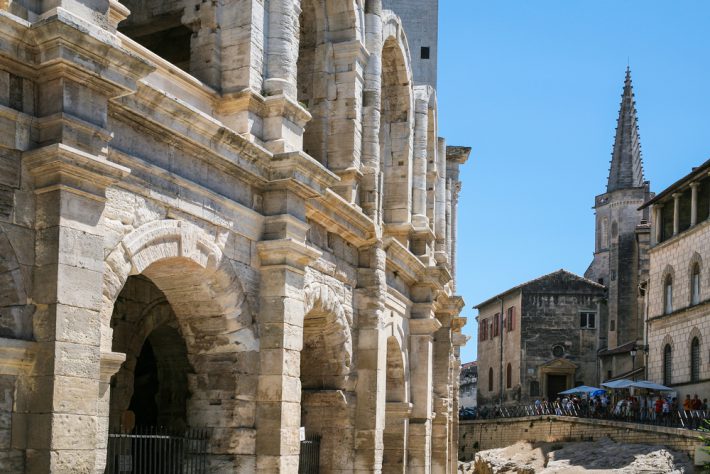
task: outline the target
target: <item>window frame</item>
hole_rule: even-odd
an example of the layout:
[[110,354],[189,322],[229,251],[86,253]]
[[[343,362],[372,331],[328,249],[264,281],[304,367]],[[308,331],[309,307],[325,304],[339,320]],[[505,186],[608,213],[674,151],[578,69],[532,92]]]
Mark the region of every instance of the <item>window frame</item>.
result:
[[[579,312],[580,322],[580,326],[579,324],[580,329],[595,330],[597,329],[596,323],[597,319],[596,317],[597,313],[596,311],[588,310],[584,310]],[[591,326],[589,325],[590,317],[592,322]],[[584,318],[584,325],[582,321],[583,316]]]
[[701,272],[699,263],[696,262],[693,266],[691,270],[690,287],[690,306],[700,304],[701,278]]
[[663,349],[662,367],[663,385],[671,385],[672,381],[672,347],[670,343],[667,343]]
[[673,313],[673,279],[672,275],[668,274],[664,279],[663,288],[663,314],[667,315]]
[[694,383],[700,381],[700,375],[701,363],[700,358],[701,354],[700,345],[700,341],[698,337],[694,336],[691,341],[690,348],[690,381]]

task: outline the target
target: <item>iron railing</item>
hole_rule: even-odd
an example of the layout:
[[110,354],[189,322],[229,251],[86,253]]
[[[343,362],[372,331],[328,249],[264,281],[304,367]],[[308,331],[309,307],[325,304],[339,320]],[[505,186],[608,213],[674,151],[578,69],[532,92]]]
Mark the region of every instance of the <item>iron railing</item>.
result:
[[629,422],[690,429],[697,429],[703,425],[703,420],[710,420],[710,411],[700,410],[675,410],[664,413],[656,413],[653,408],[641,408],[630,405],[610,406],[599,408],[571,403],[546,402],[539,404],[533,404],[497,407],[492,408],[484,407],[477,410],[474,416],[466,416],[461,419],[486,419],[509,418],[550,415],[569,416],[582,418]]
[[306,437],[306,440],[300,442],[299,469],[299,474],[319,474],[320,436],[316,435],[310,435]]
[[138,427],[130,433],[109,433],[107,452],[107,459],[106,474],[207,474],[207,457],[209,433],[207,429],[189,429],[185,431],[177,432],[165,428],[151,427]]

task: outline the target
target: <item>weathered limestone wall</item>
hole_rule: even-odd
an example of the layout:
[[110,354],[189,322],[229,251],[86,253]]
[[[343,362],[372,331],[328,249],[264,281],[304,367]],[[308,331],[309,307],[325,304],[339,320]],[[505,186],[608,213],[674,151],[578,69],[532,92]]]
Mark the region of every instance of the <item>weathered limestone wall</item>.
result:
[[633,443],[663,445],[675,450],[687,453],[692,459],[696,447],[703,445],[696,432],[681,429],[641,425],[633,425],[626,423],[602,420],[593,420],[554,416],[550,417],[529,417],[505,420],[460,421],[459,460],[470,461],[476,451],[509,446],[519,441],[544,442],[593,441],[606,436],[618,443]]
[[[0,471],[39,473],[102,473],[107,462],[108,431],[130,430],[132,415],[141,424],[209,428],[209,472],[297,472],[299,459],[298,429],[323,437],[320,465],[329,472],[377,472],[400,468],[412,472],[453,472],[457,445],[457,389],[463,301],[455,294],[454,271],[458,170],[471,150],[457,146],[453,159],[437,135],[436,91],[428,84],[415,89],[409,47],[401,19],[376,1],[324,2],[238,0],[231,2],[59,0],[47,2],[0,2],[0,27],[7,33],[0,61],[0,406]],[[157,403],[153,418],[141,406]]]

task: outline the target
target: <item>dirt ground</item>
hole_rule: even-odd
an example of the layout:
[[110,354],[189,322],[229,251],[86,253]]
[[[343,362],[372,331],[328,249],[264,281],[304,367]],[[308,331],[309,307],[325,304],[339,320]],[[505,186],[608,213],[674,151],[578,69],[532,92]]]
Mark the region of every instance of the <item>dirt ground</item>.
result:
[[474,461],[469,463],[460,463],[459,472],[463,474],[491,474],[504,473],[527,474],[563,474],[604,473],[635,474],[666,473],[680,474],[695,472],[692,463],[686,454],[676,452],[662,446],[634,444],[619,444],[607,438],[592,442],[562,443],[538,443],[520,442],[504,448],[482,451],[476,454]]

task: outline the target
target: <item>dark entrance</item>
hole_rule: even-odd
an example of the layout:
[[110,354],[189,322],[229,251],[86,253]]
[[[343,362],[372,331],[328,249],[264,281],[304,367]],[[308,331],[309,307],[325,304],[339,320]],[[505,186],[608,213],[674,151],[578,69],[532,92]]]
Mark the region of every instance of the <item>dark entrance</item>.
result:
[[552,401],[558,397],[559,392],[563,391],[567,389],[567,375],[561,375],[547,374],[547,396],[548,400]]

